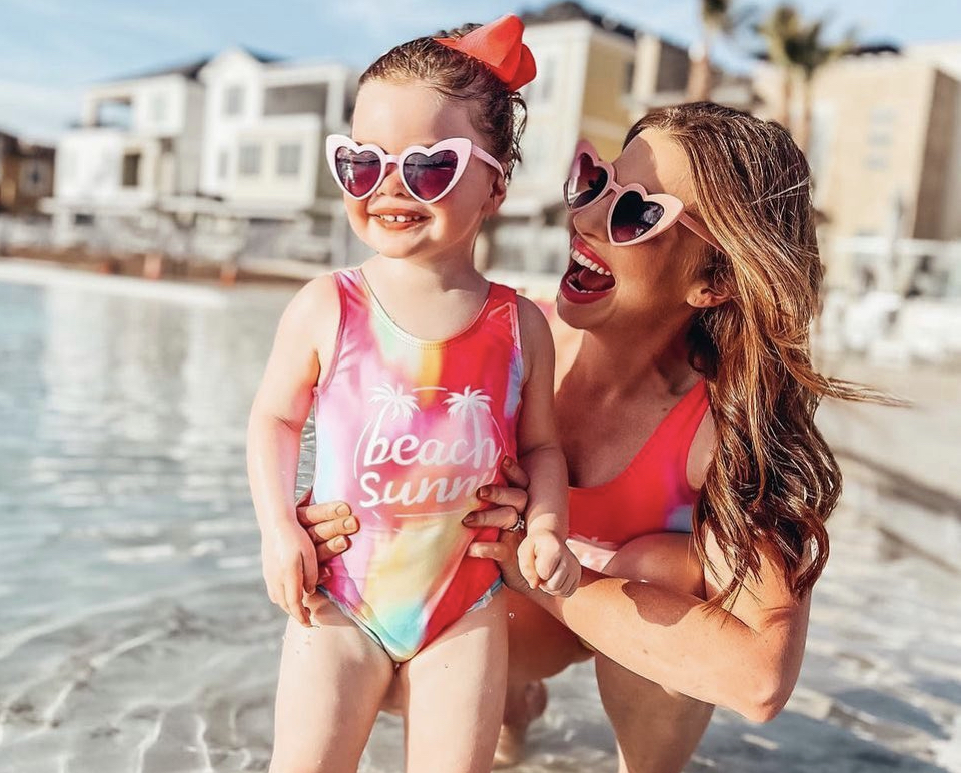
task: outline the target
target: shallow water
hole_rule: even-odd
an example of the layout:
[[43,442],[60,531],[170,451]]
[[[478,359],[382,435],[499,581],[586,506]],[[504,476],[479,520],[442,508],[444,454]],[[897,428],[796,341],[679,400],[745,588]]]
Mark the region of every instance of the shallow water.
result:
[[[244,421],[288,290],[185,288],[46,271],[0,282],[0,769],[4,773],[264,770],[269,756],[273,691],[284,618],[266,599],[259,573],[259,541],[244,474]],[[879,510],[910,531],[910,523],[950,523],[953,498],[913,498],[872,465],[851,463],[844,503],[832,522],[833,557],[816,593],[807,656],[798,689],[784,713],[768,725],[756,726],[719,710],[689,771],[961,771],[961,601],[956,570],[877,526]],[[600,706],[589,663],[552,680],[549,712],[531,731],[531,756],[517,771],[616,771],[612,737]],[[362,771],[401,771],[402,728],[396,718],[382,717],[365,754]]]

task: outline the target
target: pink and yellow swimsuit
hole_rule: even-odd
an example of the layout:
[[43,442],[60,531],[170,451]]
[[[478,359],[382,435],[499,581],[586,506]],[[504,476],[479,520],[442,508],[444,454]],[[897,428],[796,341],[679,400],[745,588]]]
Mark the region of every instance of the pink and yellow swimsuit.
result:
[[361,524],[349,550],[328,562],[329,575],[318,589],[386,650],[395,662],[405,662],[473,607],[485,603],[502,582],[495,562],[465,556],[471,541],[497,539],[497,530],[466,528],[460,519],[481,505],[474,495],[479,486],[503,480],[499,465],[506,454],[516,458],[516,430],[524,371],[515,291],[491,283],[488,298],[474,321],[458,335],[443,341],[426,341],[413,337],[393,323],[370,290],[359,268],[334,273],[342,308],[335,352],[330,368],[316,388],[315,416],[317,447],[313,492],[314,501],[347,501]]

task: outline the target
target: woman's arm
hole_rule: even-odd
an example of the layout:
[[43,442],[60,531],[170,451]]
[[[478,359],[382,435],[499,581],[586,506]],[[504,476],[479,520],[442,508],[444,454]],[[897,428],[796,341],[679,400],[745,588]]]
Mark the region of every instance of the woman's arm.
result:
[[[657,683],[709,703],[726,706],[755,721],[768,721],[778,713],[792,692],[800,669],[806,636],[810,598],[794,601],[771,550],[763,550],[760,577],[749,580],[739,595],[724,609],[710,612],[702,599],[657,585],[609,577],[585,568],[579,587],[569,599],[551,596],[517,583],[511,547],[515,535],[504,534],[504,543],[475,546],[474,554],[499,558],[507,584],[532,599],[599,651],[630,670]],[[708,537],[708,554],[718,568],[717,574],[705,570],[706,591],[709,599],[728,583],[732,572],[715,541]]]

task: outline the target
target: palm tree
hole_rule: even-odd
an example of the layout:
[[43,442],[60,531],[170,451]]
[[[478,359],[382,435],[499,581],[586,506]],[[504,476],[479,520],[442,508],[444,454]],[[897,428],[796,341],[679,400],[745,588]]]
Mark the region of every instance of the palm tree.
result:
[[[848,33],[841,42],[833,45],[826,44],[822,38],[826,17],[806,22],[792,5],[782,4],[775,8],[764,22],[757,26],[757,30],[767,43],[766,59],[782,69],[783,94],[776,120],[792,130],[796,140],[803,151],[807,152],[811,130],[811,110],[812,84],[815,74],[824,66],[854,49],[854,31]],[[790,110],[795,79],[801,75],[803,108],[800,125],[791,128]]]
[[701,22],[701,41],[691,48],[690,63],[687,86],[687,100],[692,101],[710,100],[713,85],[710,56],[715,42],[719,36],[732,37],[749,22],[756,12],[753,6],[746,6],[738,11],[733,10],[734,0],[700,0]]
[[484,393],[482,389],[472,390],[470,386],[466,386],[463,393],[453,393],[443,403],[448,406],[448,415],[453,417],[466,415],[471,420],[474,437],[474,449],[481,449],[484,438],[484,434],[481,427],[480,414],[484,413],[491,414],[490,404],[491,398]]

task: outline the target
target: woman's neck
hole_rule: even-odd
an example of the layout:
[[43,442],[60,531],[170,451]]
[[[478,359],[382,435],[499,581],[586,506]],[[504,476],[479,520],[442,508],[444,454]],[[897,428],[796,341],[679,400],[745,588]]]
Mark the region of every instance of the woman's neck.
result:
[[629,335],[624,330],[584,331],[571,369],[591,380],[600,389],[626,397],[658,391],[684,393],[700,378],[689,362],[690,351],[687,336],[690,324],[688,319],[682,326],[667,326],[651,325],[641,336],[635,331]]

